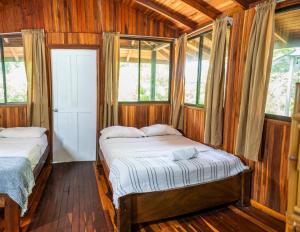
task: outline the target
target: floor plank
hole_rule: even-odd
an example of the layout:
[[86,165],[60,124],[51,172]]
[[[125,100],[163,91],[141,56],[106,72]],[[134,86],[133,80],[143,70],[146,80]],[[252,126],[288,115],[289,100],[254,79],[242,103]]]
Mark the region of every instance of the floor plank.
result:
[[54,164],[52,173],[50,177],[40,203],[33,217],[34,217],[27,231],[34,232],[78,232],[88,232],[93,231],[106,232],[113,231],[113,228],[110,222],[106,220],[98,192],[96,179],[93,168],[93,163],[89,162],[80,162],[76,163]]
[[[32,232],[76,232],[103,231],[107,232],[114,231],[115,226],[113,222],[114,213],[113,206],[107,195],[107,188],[105,180],[103,176],[99,174],[92,162],[79,162],[75,163],[54,164],[53,170],[40,203],[35,212],[27,231]],[[230,205],[208,210],[202,211],[198,213],[177,218],[150,223],[145,223],[138,226],[139,232],[152,232],[156,231],[171,232],[218,232],[235,231],[248,232],[271,231],[284,231],[284,223],[252,207],[246,208],[241,208],[234,205]]]

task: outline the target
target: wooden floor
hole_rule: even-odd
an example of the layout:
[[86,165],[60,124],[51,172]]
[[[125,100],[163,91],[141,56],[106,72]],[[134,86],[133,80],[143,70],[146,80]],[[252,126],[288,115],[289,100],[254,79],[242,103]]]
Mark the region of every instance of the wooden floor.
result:
[[[23,226],[23,231],[49,232],[62,231],[60,232],[75,231],[114,231],[114,226],[111,219],[113,217],[113,207],[107,195],[107,187],[104,180],[104,177],[99,175],[92,163],[88,162],[81,162],[79,163],[55,164],[50,178],[40,203],[30,219]],[[284,231],[284,223],[273,218],[252,207],[244,209],[234,205],[230,205],[200,212],[196,214],[169,220],[148,224],[139,225],[139,231],[158,231],[169,232],[176,231],[180,232],[187,231],[215,232],[238,231],[246,232],[273,231]]]

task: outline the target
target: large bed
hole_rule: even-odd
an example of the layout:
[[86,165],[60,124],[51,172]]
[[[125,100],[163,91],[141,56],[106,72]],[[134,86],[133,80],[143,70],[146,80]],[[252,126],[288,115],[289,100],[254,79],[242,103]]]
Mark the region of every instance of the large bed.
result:
[[[239,201],[241,205],[245,205],[249,203],[250,193],[251,171],[238,157],[220,150],[215,149],[196,142],[180,135],[166,135],[162,136],[157,136],[134,138],[106,138],[100,137],[100,158],[103,170],[112,194],[112,200],[116,211],[118,231],[131,231],[134,224],[182,215],[200,210],[206,208],[232,202]],[[192,147],[197,150],[197,157],[191,159],[174,161],[170,159],[171,152]]]
[[[25,137],[12,136],[2,137],[0,132],[0,159],[3,165],[0,167],[1,175],[0,180],[1,184],[0,193],[0,215],[0,230],[3,229],[8,232],[16,231],[20,231],[20,220],[28,211],[32,205],[33,202],[37,200],[44,185],[51,171],[51,163],[50,148],[48,144],[48,138],[46,133],[42,133],[41,136]],[[25,183],[26,191],[20,191],[20,195],[17,189],[23,189],[22,183],[19,183],[18,176],[24,177],[21,182],[25,182]],[[5,185],[14,190],[15,191],[8,190],[3,186]],[[27,175],[30,176],[29,181],[26,182]],[[10,179],[9,175],[15,175],[14,178]],[[3,183],[3,178],[7,179],[7,181]],[[21,128],[16,128],[17,133]],[[4,175],[8,175],[9,176],[3,177]]]

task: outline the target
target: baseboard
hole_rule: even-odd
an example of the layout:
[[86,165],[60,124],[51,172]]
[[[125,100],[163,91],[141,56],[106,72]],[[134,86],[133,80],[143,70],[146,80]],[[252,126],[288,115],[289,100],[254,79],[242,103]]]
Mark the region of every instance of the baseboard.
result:
[[286,222],[286,216],[272,209],[267,207],[268,206],[263,205],[252,199],[250,201],[251,206],[253,206],[255,208],[259,209],[265,213],[268,214],[273,217],[284,222]]

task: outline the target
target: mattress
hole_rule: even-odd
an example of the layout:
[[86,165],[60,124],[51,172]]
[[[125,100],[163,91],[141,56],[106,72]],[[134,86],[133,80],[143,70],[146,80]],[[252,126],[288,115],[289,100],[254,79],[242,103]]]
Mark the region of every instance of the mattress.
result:
[[100,136],[100,147],[103,153],[105,159],[109,167],[114,159],[118,158],[127,157],[125,158],[134,157],[167,157],[169,153],[176,150],[189,147],[195,147],[199,151],[203,151],[214,150],[211,147],[198,143],[183,136],[173,135],[167,135],[165,136],[158,136],[138,138],[122,138],[104,139]]
[[48,145],[48,140],[46,135],[45,133],[42,137],[38,138],[6,138],[0,137],[0,157],[24,157],[28,159],[30,161],[32,170],[36,167],[39,162],[39,161],[46,149]]
[[[171,136],[160,136],[140,138],[126,138],[104,139],[100,138],[100,146],[104,157],[110,169],[109,177],[113,190],[113,199],[115,207],[118,208],[118,198],[125,195],[134,193],[160,191],[178,188],[220,180],[237,174],[249,168],[244,165],[238,157],[223,151],[212,148],[184,137],[176,135]],[[173,161],[169,157],[173,151],[191,147],[196,148],[198,152],[197,157],[189,160]]]

